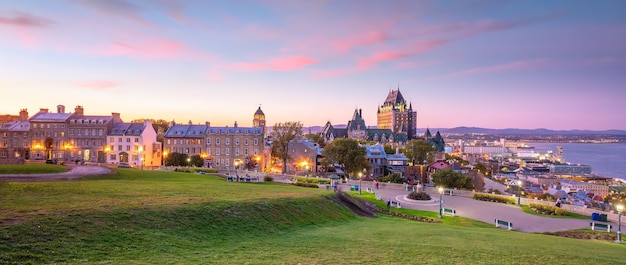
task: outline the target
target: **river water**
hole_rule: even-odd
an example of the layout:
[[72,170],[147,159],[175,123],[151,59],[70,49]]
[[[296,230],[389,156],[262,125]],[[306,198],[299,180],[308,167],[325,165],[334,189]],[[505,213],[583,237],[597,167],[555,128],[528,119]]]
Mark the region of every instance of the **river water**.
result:
[[555,155],[558,146],[563,146],[563,160],[569,163],[590,165],[594,174],[600,176],[613,178],[618,177],[626,180],[626,144],[622,143],[605,143],[601,144],[581,143],[527,143],[527,145],[534,147],[537,152],[545,152],[551,149]]

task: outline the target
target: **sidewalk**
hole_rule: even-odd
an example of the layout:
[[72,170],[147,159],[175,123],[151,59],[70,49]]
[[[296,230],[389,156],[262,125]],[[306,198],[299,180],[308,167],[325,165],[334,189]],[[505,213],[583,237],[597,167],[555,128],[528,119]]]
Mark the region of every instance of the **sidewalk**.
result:
[[108,168],[103,166],[81,165],[75,166],[69,165],[70,170],[66,172],[60,173],[38,174],[6,174],[0,175],[0,180],[9,181],[27,182],[30,181],[47,181],[68,180],[72,180],[79,179],[85,176],[98,175],[108,174],[112,171]]

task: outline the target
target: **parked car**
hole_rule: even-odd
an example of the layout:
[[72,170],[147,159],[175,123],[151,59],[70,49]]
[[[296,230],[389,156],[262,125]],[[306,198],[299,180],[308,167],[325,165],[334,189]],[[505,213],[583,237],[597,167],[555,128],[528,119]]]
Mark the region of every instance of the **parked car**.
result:
[[118,166],[118,168],[132,168],[131,165],[130,165],[127,163],[119,163]]

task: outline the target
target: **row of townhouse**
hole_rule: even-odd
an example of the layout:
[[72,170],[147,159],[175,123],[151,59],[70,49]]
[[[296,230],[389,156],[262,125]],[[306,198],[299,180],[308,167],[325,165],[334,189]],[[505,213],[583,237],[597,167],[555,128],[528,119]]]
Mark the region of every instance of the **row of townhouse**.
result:
[[257,162],[257,170],[265,170],[268,161],[270,161],[270,151],[266,146],[264,141],[265,127],[265,116],[260,107],[259,107],[253,116],[253,127],[239,127],[236,121],[232,127],[228,126],[214,127],[208,121],[204,124],[192,124],[191,121],[187,124],[177,124],[172,122],[164,135],[164,156],[174,153],[178,153],[185,154],[189,156],[199,156],[203,158],[205,162],[205,167],[224,169],[235,169],[253,159]]
[[19,120],[0,125],[0,163],[13,163],[23,160],[45,160],[55,162],[67,162],[71,161],[80,162],[109,163],[127,163],[137,166],[155,167],[161,164],[161,146],[156,140],[156,133],[150,121],[146,120],[142,123],[125,123],[121,120],[119,112],[104,116],[85,115],[83,106],[76,106],[73,112],[65,112],[65,106],[58,104],[56,112],[51,112],[46,108],[42,108],[29,119],[27,109],[20,110]]

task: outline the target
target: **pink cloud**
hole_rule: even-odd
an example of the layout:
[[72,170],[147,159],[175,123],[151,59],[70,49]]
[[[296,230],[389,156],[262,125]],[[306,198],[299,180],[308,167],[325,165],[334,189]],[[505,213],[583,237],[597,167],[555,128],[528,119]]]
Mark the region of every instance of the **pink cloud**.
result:
[[95,49],[92,52],[99,55],[110,56],[118,56],[125,55],[143,59],[176,59],[199,60],[212,58],[212,56],[206,53],[194,50],[184,43],[178,41],[160,37],[142,36],[135,36],[127,41],[113,41],[104,47]]
[[84,81],[76,82],[75,85],[79,87],[86,88],[93,90],[101,91],[109,89],[118,86],[118,84],[114,82],[105,80],[86,80],[88,81]]
[[19,12],[15,12],[11,15],[0,15],[0,25],[4,25],[24,27],[47,27],[53,24],[52,21],[42,17],[35,16],[30,14]]
[[357,47],[369,45],[384,42],[390,40],[390,37],[388,33],[384,31],[372,31],[357,35],[341,40],[340,40],[333,44],[337,51],[341,53],[349,52],[351,50]]
[[404,47],[393,50],[389,50],[379,51],[374,53],[370,56],[366,58],[359,60],[356,66],[355,70],[360,71],[369,69],[375,66],[376,64],[387,61],[392,61],[421,54],[433,49],[446,43],[446,41],[442,40],[431,40],[420,42]]
[[496,72],[504,71],[514,69],[529,68],[538,66],[546,64],[550,60],[548,59],[543,58],[539,59],[512,62],[498,65],[482,67],[473,68],[456,72],[447,76],[458,76],[480,74]]
[[295,70],[304,67],[308,65],[316,64],[318,62],[310,57],[302,56],[293,56],[291,57],[287,57],[277,58],[273,59],[268,62],[258,63],[247,63],[249,62],[238,63],[233,66],[234,69],[241,70],[249,71],[262,70],[267,70],[288,71]]

